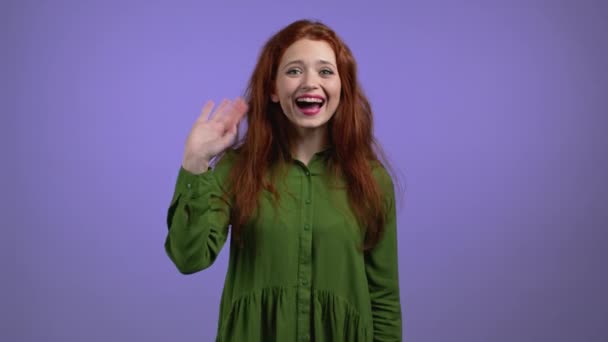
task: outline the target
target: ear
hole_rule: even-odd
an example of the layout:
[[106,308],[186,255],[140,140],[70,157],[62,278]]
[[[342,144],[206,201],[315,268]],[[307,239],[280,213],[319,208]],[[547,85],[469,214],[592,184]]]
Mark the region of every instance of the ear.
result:
[[271,101],[275,103],[278,103],[279,102],[279,98],[278,95],[274,94],[272,94],[271,97]]

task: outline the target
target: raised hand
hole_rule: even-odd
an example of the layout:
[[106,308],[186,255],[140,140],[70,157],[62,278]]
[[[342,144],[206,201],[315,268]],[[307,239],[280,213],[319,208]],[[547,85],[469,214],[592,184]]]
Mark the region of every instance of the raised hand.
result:
[[229,100],[225,100],[221,102],[209,119],[214,105],[212,101],[208,101],[203,108],[201,114],[195,122],[186,141],[184,156],[182,164],[183,168],[192,173],[199,174],[207,170],[210,159],[223,151],[233,144],[237,134],[237,126],[249,107],[240,97],[233,101]]

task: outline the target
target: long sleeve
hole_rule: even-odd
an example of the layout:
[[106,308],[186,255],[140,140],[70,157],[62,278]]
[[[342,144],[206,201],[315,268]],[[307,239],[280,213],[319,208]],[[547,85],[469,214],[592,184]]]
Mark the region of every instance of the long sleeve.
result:
[[165,243],[165,251],[181,273],[186,274],[191,274],[207,268],[212,265],[227,240],[230,212],[230,202],[222,198],[224,191],[221,183],[224,169],[218,164],[215,169],[211,169],[201,174],[195,175],[180,167],[173,197],[167,215],[167,223],[168,231]]
[[385,191],[388,195],[389,207],[384,236],[377,245],[365,255],[366,272],[371,301],[374,337],[374,342],[402,341],[402,321],[399,286],[396,217],[394,189],[389,177],[385,183]]

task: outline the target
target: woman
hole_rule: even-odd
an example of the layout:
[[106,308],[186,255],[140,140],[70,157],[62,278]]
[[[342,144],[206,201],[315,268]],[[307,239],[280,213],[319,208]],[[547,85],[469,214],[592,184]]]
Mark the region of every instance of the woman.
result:
[[[349,49],[333,31],[322,23],[302,20],[293,23],[275,34],[264,46],[246,91],[246,100],[223,101],[211,116],[213,104],[208,102],[190,132],[167,219],[169,230],[165,245],[168,255],[182,273],[191,274],[211,266],[225,243],[231,226],[231,239],[229,264],[222,296],[216,341],[400,341],[402,326],[398,274],[395,199],[392,180],[376,153],[377,146],[372,135],[372,110],[358,84],[354,59]],[[247,111],[248,129],[243,141],[236,143],[237,125]],[[212,157],[220,160],[212,169],[209,164]]]

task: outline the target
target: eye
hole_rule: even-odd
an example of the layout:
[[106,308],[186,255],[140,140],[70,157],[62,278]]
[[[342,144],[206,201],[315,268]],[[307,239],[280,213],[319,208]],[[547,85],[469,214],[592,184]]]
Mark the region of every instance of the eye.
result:
[[301,74],[301,70],[297,68],[294,68],[287,70],[286,74],[289,75],[296,75]]
[[320,72],[320,74],[325,76],[329,75],[333,75],[334,73],[334,71],[330,69],[322,69]]

